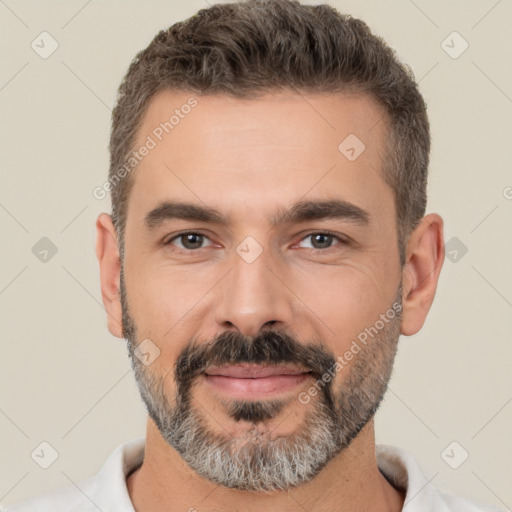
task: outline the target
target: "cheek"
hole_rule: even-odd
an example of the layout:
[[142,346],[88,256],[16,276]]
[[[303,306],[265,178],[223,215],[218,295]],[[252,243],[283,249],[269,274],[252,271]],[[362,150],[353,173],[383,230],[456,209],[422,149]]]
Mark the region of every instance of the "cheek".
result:
[[171,340],[182,340],[194,333],[189,332],[191,325],[200,325],[197,316],[201,308],[201,301],[212,287],[218,277],[213,267],[209,272],[200,272],[183,268],[179,269],[157,263],[147,264],[140,263],[133,257],[131,267],[132,271],[127,270],[125,276],[130,312],[137,326],[139,337],[154,338],[167,346],[176,344]]
[[317,271],[311,271],[305,276],[297,277],[293,288],[298,296],[304,301],[308,315],[321,331],[327,345],[337,354],[343,353],[360,332],[375,323],[381,313],[385,312],[390,306],[393,293],[391,280],[380,275],[377,269],[361,264],[352,263],[327,270],[319,266]]

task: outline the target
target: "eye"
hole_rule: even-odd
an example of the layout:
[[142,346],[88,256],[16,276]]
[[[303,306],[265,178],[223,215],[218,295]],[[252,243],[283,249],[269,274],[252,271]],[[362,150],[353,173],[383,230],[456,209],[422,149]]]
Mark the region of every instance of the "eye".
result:
[[[189,252],[196,251],[214,245],[211,241],[204,233],[190,231],[179,233],[163,244],[175,247],[183,252]],[[322,231],[311,233],[304,237],[299,244],[309,239],[312,241],[308,248],[314,251],[325,251],[332,248],[334,241],[337,241],[344,245],[349,243],[334,233]],[[205,241],[209,242],[207,246],[203,245]]]
[[345,245],[349,242],[332,233],[328,232],[314,232],[316,233],[311,233],[302,239],[302,241],[309,239],[311,239],[311,244],[310,248],[314,250],[324,250],[332,248],[333,241],[336,240]]
[[[204,240],[210,240],[207,236],[201,233],[195,232],[184,232],[180,233],[167,241],[164,245],[171,245],[176,246],[180,249],[187,251],[191,251],[200,249],[204,248],[203,245]],[[180,245],[175,245],[174,241],[179,242]],[[212,245],[210,241],[210,245]]]

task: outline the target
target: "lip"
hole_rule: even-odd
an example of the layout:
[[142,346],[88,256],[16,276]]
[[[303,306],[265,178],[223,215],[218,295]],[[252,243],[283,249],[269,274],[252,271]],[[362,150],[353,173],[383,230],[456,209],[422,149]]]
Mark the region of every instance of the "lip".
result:
[[223,394],[227,394],[235,398],[255,400],[293,391],[311,376],[307,369],[285,366],[268,366],[241,364],[239,365],[230,365],[218,367],[214,366],[209,367],[204,373],[205,382],[215,390]]
[[283,365],[275,366],[252,364],[238,364],[234,365],[211,366],[206,369],[204,373],[210,376],[221,376],[242,379],[257,379],[280,375],[285,375],[285,376],[305,374],[311,372],[307,369],[287,366]]

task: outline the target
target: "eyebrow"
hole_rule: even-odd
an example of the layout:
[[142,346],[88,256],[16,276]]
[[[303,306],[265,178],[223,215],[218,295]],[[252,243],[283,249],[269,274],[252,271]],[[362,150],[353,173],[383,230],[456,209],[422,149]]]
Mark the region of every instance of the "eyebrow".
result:
[[[362,226],[367,226],[370,222],[371,215],[365,210],[349,202],[340,199],[330,200],[300,201],[295,203],[288,209],[281,207],[270,218],[270,224],[274,227],[283,224],[325,219],[343,219]],[[149,231],[154,229],[166,221],[176,219],[213,223],[228,226],[231,220],[215,209],[190,203],[170,201],[164,201],[155,208],[148,212],[144,218],[144,224]]]

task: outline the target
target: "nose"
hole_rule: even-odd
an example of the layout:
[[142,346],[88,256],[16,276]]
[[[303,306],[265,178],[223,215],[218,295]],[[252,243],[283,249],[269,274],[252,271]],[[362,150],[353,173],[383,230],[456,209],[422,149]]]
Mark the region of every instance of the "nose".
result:
[[283,273],[279,271],[276,265],[270,265],[265,250],[256,260],[249,263],[235,253],[233,267],[219,284],[217,288],[217,305],[215,313],[215,321],[224,328],[235,328],[242,334],[252,337],[256,336],[263,329],[271,326],[276,329],[291,326],[293,313],[292,302],[293,295]]

